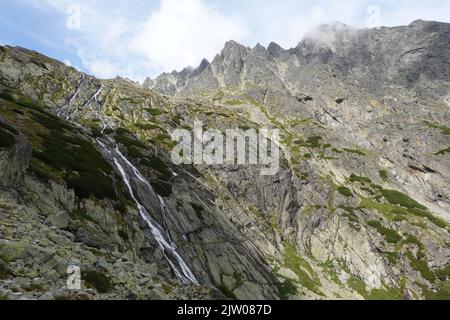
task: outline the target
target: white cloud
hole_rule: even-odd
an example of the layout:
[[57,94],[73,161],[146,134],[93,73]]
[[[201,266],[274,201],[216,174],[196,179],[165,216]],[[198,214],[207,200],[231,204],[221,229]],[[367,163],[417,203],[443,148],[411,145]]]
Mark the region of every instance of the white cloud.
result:
[[[417,18],[432,20],[449,21],[450,3],[445,4],[437,0],[420,1],[392,0],[349,0],[343,1],[327,0],[309,1],[287,0],[248,0],[244,1],[232,0],[130,0],[122,2],[111,0],[14,0],[34,3],[40,10],[53,9],[63,18],[60,31],[66,39],[65,47],[77,53],[86,70],[90,73],[103,78],[110,78],[119,75],[141,81],[147,76],[156,76],[162,72],[169,72],[174,69],[180,70],[186,66],[195,66],[205,57],[210,59],[223,48],[224,43],[231,38],[251,47],[258,42],[266,45],[273,40],[286,48],[295,46],[308,31],[320,24],[338,21],[357,27],[365,27],[368,16],[367,8],[371,5],[377,5],[381,8],[380,23],[388,26],[406,24]],[[66,29],[67,10],[73,4],[80,6],[81,23],[79,31]]]
[[165,71],[182,68],[186,66],[197,66],[204,57],[211,58],[221,50],[225,42],[230,39],[241,40],[246,33],[246,27],[239,19],[226,17],[203,1],[199,0],[162,0],[160,8],[150,16],[148,20],[139,26],[139,31],[130,42],[131,49],[156,65],[160,71]]
[[[141,3],[139,9],[149,12],[144,18],[134,19],[119,10],[111,10],[107,2],[91,2],[83,0],[76,1],[62,0],[53,1],[45,0],[55,9],[68,18],[67,8],[75,3],[81,8],[81,28],[77,30],[67,30],[66,44],[75,47],[77,54],[88,71],[101,78],[110,78],[119,75],[142,81],[148,75],[155,76],[164,71],[178,70],[188,66],[197,66],[203,58],[211,58],[222,49],[225,42],[230,39],[241,40],[246,33],[247,27],[239,19],[223,15],[205,0],[161,0],[159,5],[155,8]],[[39,6],[44,5],[40,1]]]

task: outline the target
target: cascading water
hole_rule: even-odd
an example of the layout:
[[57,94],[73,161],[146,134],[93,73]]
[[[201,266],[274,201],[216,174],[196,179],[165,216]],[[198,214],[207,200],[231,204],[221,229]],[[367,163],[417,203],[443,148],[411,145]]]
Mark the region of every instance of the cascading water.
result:
[[191,282],[198,285],[198,282],[187,264],[176,250],[174,244],[170,243],[170,240],[166,240],[163,230],[159,224],[151,218],[151,216],[145,207],[140,202],[137,198],[131,184],[128,172],[131,172],[133,177],[143,184],[152,195],[154,193],[153,189],[146,179],[142,175],[139,171],[120,151],[117,145],[111,139],[111,144],[114,144],[114,148],[108,148],[106,144],[97,139],[97,142],[103,150],[112,156],[115,165],[122,177],[126,185],[130,195],[136,204],[142,218],[147,224],[152,234],[162,250],[167,260],[178,278],[184,282]]
[[[159,199],[161,207],[165,213],[169,210],[161,197],[157,196],[150,184],[139,171],[120,151],[117,143],[108,137],[109,141],[108,145],[96,138],[96,142],[105,152],[111,156],[117,169],[121,175],[130,195],[136,204],[143,220],[145,221],[171,267],[177,277],[184,282],[190,282],[199,285],[195,276],[181,256],[177,251],[175,246],[171,241],[168,235],[164,232],[162,227],[153,219],[145,207],[141,203],[136,196],[135,192],[131,184],[131,178],[128,172],[130,172],[132,177],[144,185],[150,194],[154,195]],[[99,118],[103,125],[102,134],[107,127],[113,128],[109,119],[102,114],[92,106],[92,102],[97,102],[97,99],[103,88],[103,83],[95,94],[86,102],[85,106],[89,107]],[[78,94],[78,91],[70,100],[69,105]]]
[[[164,238],[162,229],[151,217],[146,209],[138,200],[135,195],[130,183],[130,179],[127,174],[127,172],[118,159],[114,157],[115,164],[122,176],[131,196],[135,202],[142,217],[149,227],[155,239],[163,251],[167,259],[178,278],[183,281],[189,281],[198,284],[198,283],[194,275],[186,263],[176,250],[175,246]],[[134,172],[134,177],[144,184],[152,193],[153,191],[150,185],[139,172],[123,155],[116,146],[115,152],[130,171]],[[166,251],[175,258],[176,262],[173,262],[166,253]]]

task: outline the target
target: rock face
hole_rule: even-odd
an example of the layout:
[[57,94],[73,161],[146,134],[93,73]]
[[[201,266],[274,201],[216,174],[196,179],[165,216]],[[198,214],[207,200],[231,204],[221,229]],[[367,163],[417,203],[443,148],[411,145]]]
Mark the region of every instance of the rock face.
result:
[[[146,80],[143,87],[125,79],[99,80],[24,48],[0,47],[0,297],[12,299],[217,299],[449,299],[450,224],[449,154],[450,90],[450,24],[418,21],[404,27],[357,30],[341,24],[322,26],[310,33],[297,47],[286,51],[275,43],[251,49],[230,40],[210,64],[205,59],[200,66]],[[224,131],[231,128],[272,128],[281,131],[281,169],[273,176],[260,176],[260,166],[218,165],[173,165],[169,158],[173,143],[169,134],[178,128],[191,129],[196,119],[202,121],[205,127]],[[73,290],[67,287],[68,267],[81,268],[81,288]]]

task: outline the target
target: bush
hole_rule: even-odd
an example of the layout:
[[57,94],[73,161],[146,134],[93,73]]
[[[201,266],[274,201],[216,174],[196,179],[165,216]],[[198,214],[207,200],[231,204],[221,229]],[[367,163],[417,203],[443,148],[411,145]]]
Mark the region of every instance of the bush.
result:
[[77,174],[71,174],[66,180],[69,188],[73,189],[78,197],[83,198],[88,198],[92,195],[99,199],[109,198],[110,199],[118,199],[113,186],[111,178],[100,174],[96,175],[86,172],[80,172]]
[[9,125],[5,123],[1,122],[0,123],[0,128],[4,129],[14,134],[14,135],[18,135],[19,133],[16,129]]
[[381,170],[380,169],[379,174],[381,178],[384,182],[388,182],[389,178],[388,173],[386,170]]
[[99,293],[108,293],[112,288],[112,284],[110,278],[103,273],[96,270],[87,270],[82,272],[82,278],[86,283],[89,286],[96,289]]
[[0,261],[0,280],[3,280],[9,277],[10,273],[10,271],[4,262]]
[[344,148],[343,150],[349,153],[351,153],[363,156],[368,156],[365,153],[359,150],[354,149]]
[[353,174],[350,175],[349,181],[353,183],[354,182],[366,183],[371,184],[372,182],[372,180],[371,179],[366,177],[360,176]]
[[446,153],[450,153],[450,147],[447,148],[442,150],[441,150],[435,153],[435,155],[445,155]]
[[346,197],[350,197],[353,196],[353,195],[350,189],[344,186],[339,186],[337,189],[338,192],[342,195]]
[[7,131],[0,128],[0,148],[10,148],[14,146],[15,142],[15,137]]
[[278,281],[277,285],[279,292],[280,297],[282,300],[286,300],[290,297],[289,296],[297,294],[297,288],[295,284],[290,279],[286,279],[283,283],[279,282]]
[[150,156],[141,160],[141,164],[153,169],[159,173],[163,179],[164,180],[169,180],[171,177],[171,172],[170,170],[164,161],[159,158],[155,156]]
[[150,183],[154,189],[156,193],[163,197],[167,197],[171,195],[172,193],[172,185],[169,183],[160,179],[158,179],[150,181]]
[[146,111],[153,116],[158,116],[163,114],[165,113],[161,110],[153,108],[145,108],[145,112]]
[[134,147],[144,148],[144,150],[147,146],[143,143],[138,140],[131,135],[133,137],[131,138],[130,138],[124,134],[119,134],[116,130],[115,140],[119,143],[127,147],[136,146]]
[[388,243],[396,243],[403,239],[402,238],[396,231],[385,227],[381,225],[382,224],[378,221],[370,221],[369,220],[368,225],[376,229],[385,239]]
[[223,284],[219,285],[217,287],[224,295],[230,299],[235,300],[237,300],[237,298],[233,291],[227,287]]

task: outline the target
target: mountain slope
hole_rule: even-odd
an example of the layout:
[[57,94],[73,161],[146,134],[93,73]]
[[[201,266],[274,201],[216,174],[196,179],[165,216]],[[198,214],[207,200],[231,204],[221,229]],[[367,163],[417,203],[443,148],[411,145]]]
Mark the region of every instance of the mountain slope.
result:
[[[204,61],[197,69],[161,75],[158,79],[145,81],[150,91],[124,79],[98,80],[24,48],[0,47],[0,142],[1,191],[0,196],[0,292],[10,298],[202,298],[275,299],[280,298],[349,299],[399,299],[448,298],[449,293],[450,227],[449,153],[449,91],[448,48],[449,24],[417,21],[406,27],[358,30],[338,24],[320,27],[291,51],[275,45],[250,49],[230,40],[211,63]],[[207,128],[278,128],[281,133],[282,158],[280,171],[274,176],[259,176],[259,166],[175,166],[170,162],[171,132],[177,128],[192,128],[194,120],[201,120]],[[80,265],[84,281],[82,290],[72,291],[65,289],[67,265]]]

